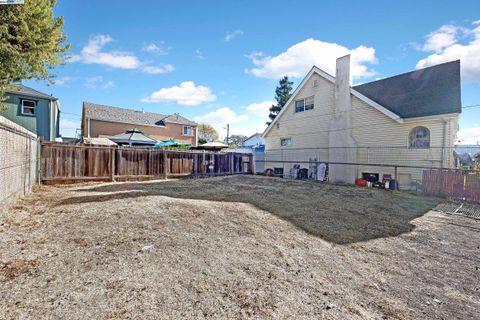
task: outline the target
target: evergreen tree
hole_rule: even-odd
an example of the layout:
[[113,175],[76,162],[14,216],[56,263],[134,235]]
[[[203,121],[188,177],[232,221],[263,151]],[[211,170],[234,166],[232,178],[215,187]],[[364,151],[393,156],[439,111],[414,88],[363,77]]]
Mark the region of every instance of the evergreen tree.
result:
[[272,122],[285,105],[291,96],[293,82],[288,80],[288,76],[284,76],[279,82],[279,84],[276,88],[275,93],[275,99],[278,104],[272,106],[269,110],[270,112],[269,116],[270,120],[267,124],[268,126]]

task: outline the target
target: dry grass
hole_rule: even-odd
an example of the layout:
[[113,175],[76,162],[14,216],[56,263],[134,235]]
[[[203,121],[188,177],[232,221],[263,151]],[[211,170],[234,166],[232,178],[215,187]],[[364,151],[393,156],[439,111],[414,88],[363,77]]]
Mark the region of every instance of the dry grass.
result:
[[14,260],[4,263],[0,263],[0,270],[3,274],[6,279],[10,280],[22,274],[24,274],[30,272],[35,266],[35,261],[19,260]]
[[[480,308],[479,259],[480,221],[428,212],[439,200],[402,193],[259,177],[236,177],[138,183],[98,184],[39,188],[35,194],[0,214],[0,261],[18,262],[0,265],[0,318],[30,318],[107,319],[151,318],[166,319],[233,318],[418,319],[453,318],[476,319]],[[148,245],[153,245],[153,250],[141,250]],[[12,276],[5,274],[10,268]]]

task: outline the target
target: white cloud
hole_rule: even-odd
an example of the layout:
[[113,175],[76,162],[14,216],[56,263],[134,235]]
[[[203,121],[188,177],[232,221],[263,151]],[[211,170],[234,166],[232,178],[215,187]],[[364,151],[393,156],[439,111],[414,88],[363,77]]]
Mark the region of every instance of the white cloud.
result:
[[70,59],[71,62],[81,62],[87,64],[102,64],[113,68],[128,69],[136,69],[140,66],[140,62],[136,56],[132,54],[116,51],[105,52],[101,50],[106,45],[114,40],[108,35],[98,35],[91,38],[90,39],[85,47],[83,47],[79,55],[73,55]]
[[61,118],[60,123],[60,128],[63,129],[75,129],[80,128],[80,121],[74,121],[69,119]]
[[263,53],[255,52],[248,56],[256,66],[246,71],[258,77],[274,79],[279,79],[285,75],[298,78],[305,76],[312,66],[315,65],[321,69],[333,75],[335,74],[335,69],[336,59],[347,54],[351,54],[351,71],[353,78],[370,77],[376,74],[374,71],[369,69],[365,64],[374,64],[378,63],[375,53],[375,49],[370,47],[361,46],[351,49],[335,43],[325,42],[310,38],[294,45],[276,56],[271,56],[263,57]]
[[142,51],[152,53],[159,56],[168,55],[170,50],[171,50],[171,47],[167,46],[165,46],[165,42],[163,41],[162,40],[159,44],[153,43],[146,44],[142,47]]
[[59,78],[53,80],[54,83],[52,84],[62,86],[67,84],[68,82],[72,80],[72,78],[67,76]]
[[205,59],[205,58],[202,51],[199,49],[198,48],[195,52],[195,57],[201,60]]
[[437,30],[428,34],[429,35],[425,36],[426,41],[421,50],[428,51],[432,51],[439,52],[445,48],[454,44],[457,42],[457,34],[459,31],[459,27],[452,25],[444,25]]
[[480,124],[478,124],[474,126],[473,127],[464,129],[460,129],[457,134],[457,143],[462,144],[476,144],[480,143]]
[[238,29],[232,32],[227,32],[226,36],[224,37],[224,41],[227,42],[229,42],[239,36],[241,36],[245,33],[242,30]]
[[71,137],[75,136],[76,129],[82,128],[81,127],[80,119],[76,121],[68,119],[62,118],[60,120],[60,131],[62,136],[67,136]]
[[163,74],[172,72],[175,70],[174,66],[170,64],[165,64],[167,65],[159,66],[144,66],[142,69],[143,72],[151,74]]
[[154,92],[149,96],[141,99],[142,102],[153,103],[158,103],[162,102],[173,101],[180,105],[185,105],[192,106],[199,105],[206,102],[211,102],[216,100],[216,96],[212,92],[210,88],[199,85],[197,87],[193,81],[187,81],[182,83],[178,86],[174,86],[169,88],[162,88],[159,90]]
[[[91,37],[86,46],[82,48],[80,54],[71,56],[68,62],[79,62],[87,64],[98,64],[107,66],[113,68],[135,70],[139,70],[146,73],[155,74],[168,73],[173,71],[174,67],[169,64],[160,67],[154,66],[150,66],[148,62],[141,62],[135,54],[118,51],[102,51],[105,45],[113,41],[112,37],[108,35],[96,35],[98,36]],[[158,55],[165,55],[166,49],[153,43],[151,43],[142,47],[142,50],[154,53]]]
[[266,101],[258,103],[253,103],[249,105],[246,107],[246,111],[250,114],[263,119],[266,121],[268,120],[268,116],[270,112],[269,110],[271,107],[273,103],[272,101]]
[[111,80],[104,80],[103,76],[93,76],[95,77],[90,77],[86,78],[84,86],[91,89],[95,89],[99,88],[108,89],[114,87],[114,82]]
[[208,123],[215,127],[219,134],[223,139],[226,135],[226,125],[230,124],[230,134],[239,134],[249,136],[258,132],[262,133],[267,127],[266,122],[268,119],[269,109],[273,102],[269,101],[263,101],[265,102],[253,103],[245,107],[241,108],[246,113],[237,113],[229,107],[223,107],[202,116],[194,117],[194,120],[200,123]]
[[247,122],[249,119],[247,115],[238,114],[234,112],[231,108],[227,107],[223,107],[218,109],[214,111],[201,116],[194,117],[194,120],[199,123],[207,123],[212,125],[216,129],[220,136],[224,136],[225,127],[228,123],[231,128],[231,134],[236,134],[235,129],[238,124]]
[[[454,33],[454,39],[447,39],[444,43],[438,42],[435,47],[433,44],[429,49],[436,52],[417,62],[416,68],[422,68],[454,60],[461,59],[461,67],[462,79],[468,81],[480,81],[480,25],[475,21],[472,28],[461,28],[457,27],[457,29],[463,31]],[[427,42],[424,47],[426,48],[429,39],[427,35]],[[464,38],[464,43],[458,43]],[[443,29],[447,26],[443,26],[439,30]],[[451,28],[449,24],[447,28]]]

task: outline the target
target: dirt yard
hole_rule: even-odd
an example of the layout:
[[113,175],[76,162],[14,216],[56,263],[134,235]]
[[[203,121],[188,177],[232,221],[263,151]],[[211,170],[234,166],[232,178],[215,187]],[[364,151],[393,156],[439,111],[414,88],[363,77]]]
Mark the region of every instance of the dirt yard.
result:
[[440,200],[403,193],[254,176],[235,176],[205,179],[134,183],[94,184],[38,188],[35,193],[0,213],[0,319],[196,319],[200,318],[261,319],[480,319],[480,220],[430,211]]

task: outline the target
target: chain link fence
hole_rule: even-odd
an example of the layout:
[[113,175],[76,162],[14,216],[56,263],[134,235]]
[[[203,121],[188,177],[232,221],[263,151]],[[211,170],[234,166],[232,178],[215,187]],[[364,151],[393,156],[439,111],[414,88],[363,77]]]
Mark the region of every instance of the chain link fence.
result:
[[[255,153],[256,172],[294,179],[308,179],[324,181],[330,181],[329,173],[332,169],[353,168],[356,173],[355,178],[361,178],[380,181],[389,180],[396,180],[397,187],[406,190],[421,190],[424,170],[442,168],[447,169],[476,170],[478,164],[475,157],[480,150],[479,146],[462,146],[462,154],[458,153],[455,148],[431,147],[422,149],[394,146],[369,146],[365,147],[346,148],[342,147],[296,148],[268,149],[262,154]],[[354,161],[339,161],[340,157],[332,161],[331,156],[334,151],[338,154],[344,152],[353,156]]]

